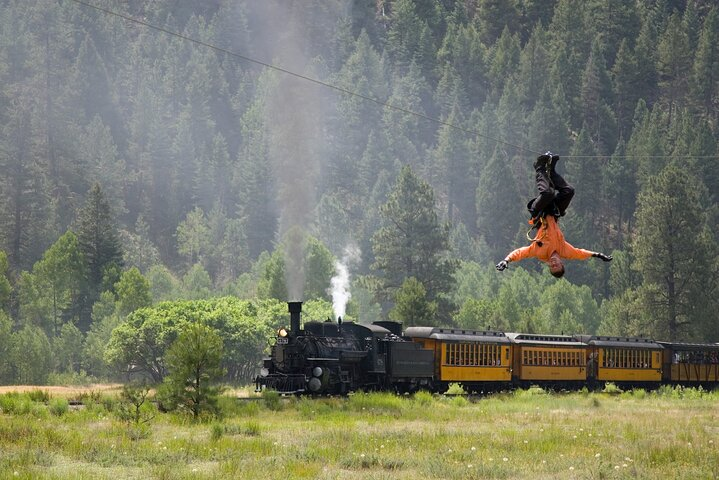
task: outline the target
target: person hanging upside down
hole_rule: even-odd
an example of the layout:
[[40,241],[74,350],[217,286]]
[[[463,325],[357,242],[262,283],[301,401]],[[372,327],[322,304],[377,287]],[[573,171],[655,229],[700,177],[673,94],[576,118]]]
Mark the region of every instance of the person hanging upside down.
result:
[[556,172],[556,164],[560,157],[549,152],[539,156],[534,164],[539,195],[527,204],[532,218],[529,223],[538,230],[530,245],[513,250],[500,262],[496,266],[497,271],[502,271],[506,269],[509,263],[532,257],[549,264],[549,268],[552,275],[560,279],[564,274],[564,266],[561,259],[584,260],[594,256],[606,262],[612,261],[612,257],[601,253],[574,247],[566,241],[558,225],[559,217],[564,216],[574,194],[574,188],[567,183],[562,176]]

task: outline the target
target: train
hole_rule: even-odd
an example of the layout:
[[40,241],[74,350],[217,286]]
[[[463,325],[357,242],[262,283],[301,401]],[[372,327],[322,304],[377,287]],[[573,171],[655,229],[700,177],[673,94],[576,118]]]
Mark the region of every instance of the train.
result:
[[356,391],[392,391],[402,394],[424,390],[435,393],[445,393],[452,384],[459,384],[467,393],[480,394],[537,386],[551,390],[602,389],[610,382],[623,389],[640,388],[651,390],[663,385],[679,385],[714,389],[719,387],[719,344],[663,342],[645,338],[586,335],[551,335],[415,326],[402,330],[401,322],[379,321],[368,324],[341,321],[301,322],[302,302],[289,302],[290,326],[278,328],[268,357],[264,359],[255,383],[257,390],[271,389],[284,394],[343,395]]

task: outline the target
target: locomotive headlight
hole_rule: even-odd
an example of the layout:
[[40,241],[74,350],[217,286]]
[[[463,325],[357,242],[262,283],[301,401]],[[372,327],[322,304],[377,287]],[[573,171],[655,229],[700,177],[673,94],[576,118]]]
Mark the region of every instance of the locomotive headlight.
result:
[[317,366],[318,367],[314,367],[312,371],[312,375],[315,377],[319,377],[322,376],[323,372],[323,370],[321,367]]
[[264,367],[260,369],[260,376],[263,377],[267,377],[269,374],[269,370],[266,368]]
[[287,337],[288,333],[286,329],[283,327],[282,327],[278,329],[277,334],[278,336],[283,338],[286,337]]

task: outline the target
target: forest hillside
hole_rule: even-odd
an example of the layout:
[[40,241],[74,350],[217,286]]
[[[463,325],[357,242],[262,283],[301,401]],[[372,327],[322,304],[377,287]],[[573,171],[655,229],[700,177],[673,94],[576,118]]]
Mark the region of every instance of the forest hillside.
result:
[[[535,332],[641,335],[666,340],[719,342],[719,207],[719,10],[711,0],[236,0],[206,1],[0,0],[0,354],[12,360],[0,368],[0,380],[44,382],[50,373],[107,377],[120,344],[120,329],[185,308],[201,316],[224,305],[237,315],[220,326],[255,324],[264,333],[282,319],[280,301],[305,299],[318,319],[339,315],[364,322],[386,317],[411,325],[444,325]],[[499,273],[493,267],[513,249],[527,244],[527,201],[535,195],[533,161],[548,149],[561,157],[557,167],[577,192],[560,226],[572,245],[613,255],[614,261],[569,262],[564,279],[554,279],[540,262],[526,259]],[[242,360],[249,365],[262,351]]]

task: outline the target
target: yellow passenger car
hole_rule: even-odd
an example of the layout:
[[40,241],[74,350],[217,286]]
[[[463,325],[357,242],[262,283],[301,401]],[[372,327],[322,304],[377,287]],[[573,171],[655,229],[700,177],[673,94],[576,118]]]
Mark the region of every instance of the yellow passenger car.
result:
[[719,383],[719,344],[698,344],[680,343],[658,342],[665,348],[663,362],[664,383],[692,386],[697,386],[701,385],[707,388],[715,388]]
[[435,353],[435,390],[445,392],[450,383],[457,382],[468,392],[496,391],[511,386],[511,344],[506,335],[502,332],[439,328],[433,327],[408,327],[404,335],[421,344],[426,349],[432,349]]
[[527,387],[531,385],[538,385],[544,388],[578,388],[586,382],[587,374],[586,368],[587,348],[585,344],[571,336],[512,333],[507,333],[513,345],[514,366],[513,371],[513,381],[516,386]]
[[612,382],[621,387],[638,387],[653,388],[659,386],[662,379],[662,369],[663,347],[652,340],[643,338],[592,336],[579,337],[589,346],[587,354],[588,376],[588,381],[594,381],[600,386],[607,382]]

